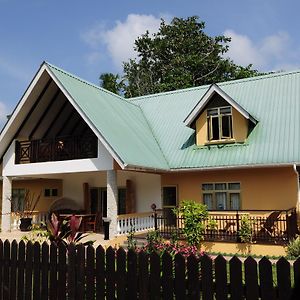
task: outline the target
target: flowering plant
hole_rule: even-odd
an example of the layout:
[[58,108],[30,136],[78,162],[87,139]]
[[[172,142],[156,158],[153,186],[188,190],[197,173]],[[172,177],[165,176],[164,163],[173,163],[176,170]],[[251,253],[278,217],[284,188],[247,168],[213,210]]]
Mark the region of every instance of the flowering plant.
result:
[[197,247],[196,246],[188,245],[184,243],[167,241],[162,241],[155,243],[155,242],[150,244],[150,243],[145,244],[142,248],[138,249],[138,251],[143,251],[149,253],[153,252],[151,251],[155,251],[158,253],[162,255],[163,253],[167,252],[173,256],[177,255],[175,254],[180,254],[184,256],[185,257],[187,257],[193,254],[193,255],[197,257],[201,257],[204,253],[203,251],[199,251]]

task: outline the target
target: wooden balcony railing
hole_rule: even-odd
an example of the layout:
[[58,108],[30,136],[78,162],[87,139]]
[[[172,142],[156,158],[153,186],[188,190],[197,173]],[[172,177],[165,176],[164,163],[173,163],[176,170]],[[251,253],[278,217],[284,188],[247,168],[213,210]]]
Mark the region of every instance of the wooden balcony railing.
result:
[[97,137],[93,135],[87,135],[85,136],[75,136],[59,137],[52,139],[43,139],[27,141],[16,141],[15,158],[15,164],[21,164],[52,161],[58,161],[78,159],[89,158],[97,158]]
[[[242,218],[246,215],[251,225],[251,238],[252,242],[257,243],[286,244],[290,240],[295,237],[298,232],[297,225],[297,219],[296,208],[278,211],[264,210],[255,210],[223,211],[210,211],[208,219],[203,221],[205,229],[204,234],[204,240],[207,241],[241,242],[240,230],[242,225]],[[183,232],[184,224],[184,219],[171,214],[163,215],[156,214],[155,217],[155,227],[163,236],[168,237],[175,233],[181,238],[184,238]],[[213,220],[214,227],[211,226]]]

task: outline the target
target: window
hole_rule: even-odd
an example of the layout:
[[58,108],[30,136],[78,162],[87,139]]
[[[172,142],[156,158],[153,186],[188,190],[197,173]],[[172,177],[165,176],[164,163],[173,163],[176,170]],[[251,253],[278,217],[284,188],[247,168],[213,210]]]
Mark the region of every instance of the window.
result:
[[46,188],[44,191],[44,197],[54,197],[58,196],[58,189],[56,188]]
[[233,138],[232,129],[232,108],[230,106],[226,107],[212,108],[207,110],[207,117],[208,139],[209,141],[220,140],[228,139]]
[[240,183],[234,182],[232,183],[208,183],[202,184],[202,189],[203,203],[207,206],[208,210],[239,210],[241,206],[240,203]]
[[12,191],[12,195],[11,208],[12,212],[17,212],[24,211],[24,202],[26,191],[25,189],[19,189],[13,188]]

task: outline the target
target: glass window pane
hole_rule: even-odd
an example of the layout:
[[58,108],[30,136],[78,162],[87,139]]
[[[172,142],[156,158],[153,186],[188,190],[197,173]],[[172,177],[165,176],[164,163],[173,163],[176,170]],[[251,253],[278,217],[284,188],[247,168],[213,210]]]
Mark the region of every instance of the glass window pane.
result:
[[226,183],[216,183],[215,186],[215,190],[226,190]]
[[218,115],[218,109],[208,109],[207,112],[207,116]]
[[163,205],[166,206],[176,206],[177,202],[176,189],[176,187],[163,187]]
[[213,195],[211,194],[203,194],[203,202],[207,207],[208,210],[212,210],[213,208]]
[[240,183],[229,183],[228,186],[229,190],[240,190]]
[[213,184],[202,184],[202,190],[213,190]]
[[211,123],[212,125],[212,139],[214,140],[218,140],[220,139],[219,130],[219,117],[212,117]]
[[231,119],[231,115],[225,115],[227,116],[222,116],[222,138],[231,138],[232,136]]
[[240,194],[238,193],[231,193],[230,196],[230,209],[239,210],[240,208]]
[[124,188],[119,188],[118,191],[118,215],[122,214],[126,214],[126,189]]
[[216,195],[216,208],[219,210],[225,210],[226,208],[227,197],[227,193],[225,192],[217,192]]
[[220,108],[220,113],[223,114],[231,114],[231,107],[223,107],[225,108]]

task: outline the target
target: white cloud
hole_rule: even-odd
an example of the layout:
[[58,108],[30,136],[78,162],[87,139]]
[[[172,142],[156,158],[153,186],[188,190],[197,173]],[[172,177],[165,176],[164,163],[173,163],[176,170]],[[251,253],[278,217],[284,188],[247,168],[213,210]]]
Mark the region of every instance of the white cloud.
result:
[[112,60],[116,67],[121,68],[122,66],[122,62],[134,57],[135,56],[134,49],[134,42],[136,38],[148,30],[151,34],[158,30],[161,19],[151,15],[129,14],[124,22],[120,21],[116,21],[115,27],[107,30],[103,24],[98,24],[83,34],[82,39],[92,48],[95,56],[95,50],[104,45],[106,48]]
[[252,63],[254,67],[264,71],[279,70],[279,69],[286,70],[295,69],[299,63],[297,59],[300,53],[300,50],[293,46],[293,41],[287,32],[281,31],[269,36],[264,37],[261,41],[255,42],[245,35],[239,34],[232,30],[225,30],[224,35],[232,38],[229,48],[229,51],[225,54],[238,64],[245,65]]

